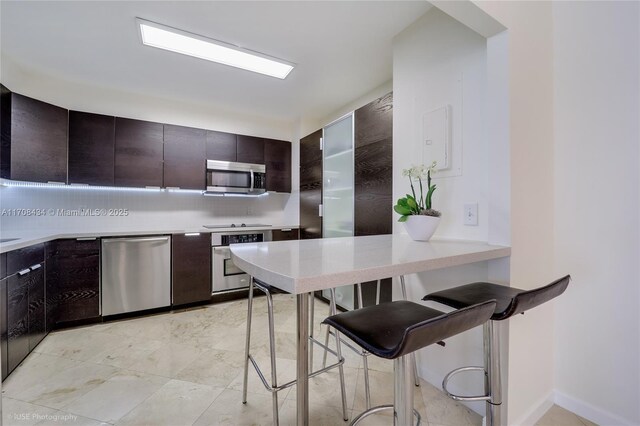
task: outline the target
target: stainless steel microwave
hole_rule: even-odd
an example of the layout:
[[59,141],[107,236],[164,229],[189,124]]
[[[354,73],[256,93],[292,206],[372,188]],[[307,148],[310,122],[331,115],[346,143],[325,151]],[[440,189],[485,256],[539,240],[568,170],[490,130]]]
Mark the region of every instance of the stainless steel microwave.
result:
[[266,192],[266,169],[265,165],[212,160],[207,160],[207,193],[227,193],[250,194],[261,194]]

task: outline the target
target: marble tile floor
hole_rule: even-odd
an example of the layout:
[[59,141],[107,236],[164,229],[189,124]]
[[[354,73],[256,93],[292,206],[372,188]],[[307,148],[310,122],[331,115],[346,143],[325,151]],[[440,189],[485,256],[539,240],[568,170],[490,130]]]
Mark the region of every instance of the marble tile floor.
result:
[[[181,311],[66,330],[51,333],[2,385],[2,425],[169,425],[268,425],[272,423],[271,398],[254,372],[250,370],[248,404],[241,403],[243,353],[246,328],[246,299]],[[421,412],[424,425],[439,426],[482,425],[480,416],[446,397],[429,383],[423,381],[415,393],[415,407]],[[295,378],[295,297],[277,294],[274,301],[275,309],[278,378],[281,384]],[[310,412],[312,425],[347,425],[342,420],[338,373],[336,369],[310,380]],[[361,358],[345,348],[345,376],[349,418],[357,415],[364,407],[363,376]],[[266,299],[256,298],[254,308],[252,335],[252,352],[269,378]],[[392,403],[393,387],[392,362],[370,357],[372,404]],[[537,425],[592,426],[589,422],[555,405]],[[278,394],[281,425],[295,425],[295,386]],[[327,312],[327,305],[316,301],[314,334],[324,336],[320,323]],[[378,414],[367,419],[362,425],[390,425],[390,414]],[[321,362],[321,350],[316,346],[313,362],[317,369]]]

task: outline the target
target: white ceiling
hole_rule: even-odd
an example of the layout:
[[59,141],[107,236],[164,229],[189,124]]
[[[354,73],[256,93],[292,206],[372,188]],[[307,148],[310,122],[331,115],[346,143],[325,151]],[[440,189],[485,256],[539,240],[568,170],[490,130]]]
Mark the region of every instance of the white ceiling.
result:
[[[214,1],[200,2],[172,1],[71,2],[55,1],[34,2],[24,1],[1,1],[0,6],[0,45],[2,53],[26,69],[88,84],[191,102],[204,103],[243,113],[289,120],[302,116],[323,117],[392,78],[392,38],[431,8],[427,1],[366,1],[344,2],[320,1],[273,2]],[[281,80],[141,45],[135,24],[135,16],[157,22],[274,56],[298,64],[286,80]]]

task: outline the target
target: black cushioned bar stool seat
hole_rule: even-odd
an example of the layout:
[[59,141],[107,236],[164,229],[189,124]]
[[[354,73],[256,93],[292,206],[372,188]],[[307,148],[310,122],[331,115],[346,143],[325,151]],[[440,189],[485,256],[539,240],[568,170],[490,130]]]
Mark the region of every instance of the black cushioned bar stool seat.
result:
[[571,277],[567,275],[545,286],[531,290],[522,290],[517,288],[485,282],[477,282],[429,294],[422,300],[431,300],[458,309],[493,299],[497,302],[496,308],[491,320],[498,321],[506,319],[516,314],[523,312],[546,302],[562,294],[566,290]]
[[448,313],[444,313],[409,301],[396,301],[349,311],[328,317],[323,322],[333,327],[372,354],[384,358],[394,360],[394,405],[375,407],[366,411],[354,419],[352,424],[356,424],[367,415],[388,408],[394,408],[394,424],[405,426],[410,424],[412,409],[407,409],[407,404],[413,403],[413,387],[411,381],[410,354],[417,350],[458,334],[482,324],[489,320],[496,307],[495,301],[490,300]]
[[[486,300],[496,300],[496,307],[490,321],[483,325],[484,343],[484,366],[461,367],[450,372],[443,380],[443,391],[452,398],[459,401],[486,401],[486,426],[494,426],[503,424],[501,419],[502,389],[500,353],[500,333],[497,329],[499,322],[507,319],[516,314],[521,313],[540,305],[562,294],[566,289],[571,279],[569,274],[545,286],[530,290],[526,290],[485,282],[477,282],[429,294],[423,300],[434,301],[456,309],[460,309],[480,303]],[[462,372],[476,370],[485,371],[485,394],[477,396],[461,396],[453,394],[447,390],[448,381],[455,375]]]

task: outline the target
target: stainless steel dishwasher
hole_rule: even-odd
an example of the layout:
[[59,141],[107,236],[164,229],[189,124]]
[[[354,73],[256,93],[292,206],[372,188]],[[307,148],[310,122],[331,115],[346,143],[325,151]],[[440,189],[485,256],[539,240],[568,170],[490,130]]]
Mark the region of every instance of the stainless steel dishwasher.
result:
[[155,236],[151,237],[119,238],[102,239],[102,314],[106,316],[169,306],[171,302],[170,253],[171,241],[170,236]]

